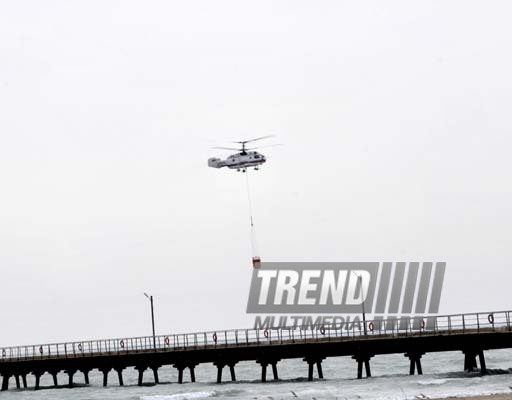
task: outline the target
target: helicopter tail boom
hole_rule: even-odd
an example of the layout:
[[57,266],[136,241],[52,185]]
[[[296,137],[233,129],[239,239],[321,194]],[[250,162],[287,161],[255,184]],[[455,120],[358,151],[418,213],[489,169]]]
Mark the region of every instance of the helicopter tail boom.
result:
[[221,168],[227,165],[226,164],[226,163],[219,158],[213,157],[208,159],[208,166],[214,168]]

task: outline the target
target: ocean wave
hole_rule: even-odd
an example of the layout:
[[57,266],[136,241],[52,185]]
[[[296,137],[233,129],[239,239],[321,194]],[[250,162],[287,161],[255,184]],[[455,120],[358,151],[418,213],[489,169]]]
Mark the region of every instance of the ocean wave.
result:
[[211,397],[219,397],[232,396],[244,393],[246,391],[235,388],[230,388],[232,389],[227,389],[219,390],[214,391]]
[[139,398],[142,400],[182,400],[195,399],[206,398],[211,397],[216,395],[215,390],[210,392],[191,392],[179,393],[167,395],[159,395],[143,396]]
[[450,381],[449,379],[431,379],[429,380],[421,380],[417,382],[419,385],[428,386],[437,386],[442,385]]

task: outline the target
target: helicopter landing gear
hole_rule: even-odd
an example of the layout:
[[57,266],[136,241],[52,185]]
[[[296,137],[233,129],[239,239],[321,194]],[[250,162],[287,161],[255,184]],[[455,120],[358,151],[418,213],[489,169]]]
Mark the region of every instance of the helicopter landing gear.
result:
[[241,172],[246,173],[246,169],[245,168],[241,170],[243,171]]
[[259,170],[259,167],[254,167],[254,170],[257,171]]

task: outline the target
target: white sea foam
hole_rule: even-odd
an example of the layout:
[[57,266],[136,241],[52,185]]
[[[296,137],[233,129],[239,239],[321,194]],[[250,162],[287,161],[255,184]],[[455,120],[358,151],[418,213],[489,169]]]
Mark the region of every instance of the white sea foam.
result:
[[447,383],[451,380],[449,379],[430,379],[428,380],[421,380],[417,382],[420,385],[431,386],[442,385]]
[[199,392],[191,392],[179,393],[167,395],[159,395],[141,396],[140,400],[181,400],[196,399],[207,398],[213,396],[217,393],[215,391],[207,392],[203,392],[197,391]]

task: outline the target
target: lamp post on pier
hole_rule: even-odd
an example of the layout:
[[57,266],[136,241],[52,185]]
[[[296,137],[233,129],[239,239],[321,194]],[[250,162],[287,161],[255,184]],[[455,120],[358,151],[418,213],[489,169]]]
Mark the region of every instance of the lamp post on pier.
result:
[[354,274],[358,279],[359,285],[361,292],[362,300],[363,300],[361,304],[362,308],[363,328],[364,334],[366,337],[367,333],[366,318],[365,311],[365,307],[364,305],[365,299],[363,287],[362,276],[352,271]]
[[153,342],[153,346],[156,351],[156,341],[155,330],[154,313],[153,300],[153,296],[146,293],[144,293],[145,297],[150,301],[151,307],[151,314],[152,324]]

